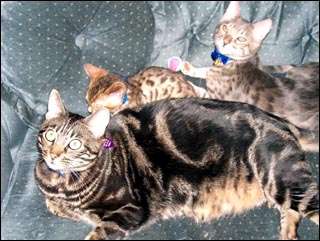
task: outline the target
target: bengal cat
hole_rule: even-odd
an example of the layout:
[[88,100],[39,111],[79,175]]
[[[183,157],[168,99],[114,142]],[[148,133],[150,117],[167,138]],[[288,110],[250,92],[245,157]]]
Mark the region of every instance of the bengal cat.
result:
[[[266,111],[289,121],[299,128],[300,134],[296,137],[304,139],[303,149],[307,151],[319,151],[319,63],[308,63],[301,66],[290,65],[286,66],[261,66],[257,52],[263,40],[270,30],[272,25],[272,20],[268,19],[252,24],[240,17],[240,3],[236,1],[232,1],[217,27],[214,33],[214,42],[216,51],[211,54],[218,64],[210,67],[196,68],[186,61],[182,63],[182,72],[187,75],[206,79],[206,85],[209,97],[215,99],[244,102],[254,105]],[[278,73],[283,71],[287,77],[275,76],[269,73]]]
[[90,64],[85,64],[84,67],[86,72],[90,79],[90,83],[87,90],[86,98],[88,105],[88,111],[93,112],[102,107],[108,108],[112,115],[125,108],[134,107],[143,104],[158,100],[171,98],[194,97],[203,97],[208,95],[205,89],[199,87],[186,80],[183,74],[174,72],[165,68],[153,66],[145,68],[133,75],[128,77],[124,77],[118,74],[110,72],[106,70]]

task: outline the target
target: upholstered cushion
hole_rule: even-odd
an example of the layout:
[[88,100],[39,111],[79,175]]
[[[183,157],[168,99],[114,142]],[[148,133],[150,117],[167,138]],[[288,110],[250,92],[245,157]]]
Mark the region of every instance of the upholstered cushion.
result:
[[48,97],[51,89],[55,88],[59,90],[65,103],[75,112],[87,114],[85,95],[88,81],[83,68],[83,64],[88,62],[125,75],[133,74],[146,65],[153,47],[154,29],[154,21],[153,16],[146,2],[103,2],[97,1],[91,2],[76,1],[72,2],[6,2],[2,4],[1,21],[1,80],[5,90],[0,94],[8,102],[16,102],[16,110],[21,117],[28,125],[37,128],[47,108]]

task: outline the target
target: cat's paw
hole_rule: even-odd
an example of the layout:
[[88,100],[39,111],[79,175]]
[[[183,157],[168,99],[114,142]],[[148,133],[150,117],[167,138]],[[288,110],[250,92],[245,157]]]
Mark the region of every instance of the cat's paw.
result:
[[59,216],[60,211],[60,207],[59,209],[58,206],[48,199],[45,200],[47,209],[52,213],[58,216]]
[[194,73],[193,72],[194,67],[187,61],[183,61],[181,64],[181,72],[186,75],[191,76],[193,76]]
[[299,238],[295,235],[296,236],[291,236],[281,235],[279,239],[280,240],[299,240]]
[[95,230],[91,232],[85,237],[85,240],[108,240],[108,238],[104,235],[100,234],[102,233],[97,231],[99,230]]
[[46,199],[46,205],[48,210],[52,213],[58,216],[65,218],[69,218],[69,216],[64,213],[62,208],[57,204],[48,199]]
[[299,240],[296,230],[297,229],[287,228],[289,229],[281,230],[279,240]]
[[60,205],[48,199],[46,199],[46,205],[48,210],[52,213],[60,217],[70,219],[76,221],[80,221],[79,215],[75,212],[74,212],[70,209],[65,207],[59,206]]

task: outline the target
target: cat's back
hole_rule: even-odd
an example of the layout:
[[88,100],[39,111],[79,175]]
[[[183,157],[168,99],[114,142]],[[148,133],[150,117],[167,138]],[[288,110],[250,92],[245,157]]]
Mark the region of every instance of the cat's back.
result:
[[[319,71],[316,67],[318,63],[311,63],[300,66],[288,66],[284,70],[288,72],[281,72],[280,69],[275,68],[269,73],[256,67],[253,63],[248,62],[240,64],[231,63],[230,68],[235,71],[237,78],[231,84],[234,90],[229,92],[225,91],[224,100],[236,100],[254,105],[266,111],[289,121],[293,124],[300,128],[311,130],[319,129]],[[208,76],[214,76],[215,72],[211,71]],[[223,71],[221,79],[227,75]]]
[[217,145],[224,149],[230,150],[234,148],[247,148],[258,139],[265,137],[270,133],[280,133],[279,139],[286,139],[292,141],[296,141],[288,126],[280,119],[251,105],[242,103],[207,99],[193,98],[183,98],[181,99],[161,100],[142,106],[131,109],[127,109],[120,112],[112,119],[108,128],[110,131],[114,130],[119,131],[119,125],[130,130],[132,135],[140,145],[148,149],[148,143],[153,146],[162,143],[165,147],[174,146],[178,149],[183,149],[184,152],[194,156],[205,151],[208,145]]
[[136,102],[145,104],[154,101],[171,98],[195,97],[196,93],[192,85],[186,80],[182,74],[178,72],[174,72],[169,69],[155,66],[150,66],[152,67],[147,67],[137,73],[130,78],[130,83],[134,86],[139,86],[140,94],[136,97],[142,99]]
[[285,110],[284,114],[283,114],[285,118],[298,127],[311,130],[319,130],[319,77],[318,70],[311,73],[307,73],[303,74],[303,71],[294,73],[293,69],[288,76],[296,79],[284,77],[277,77],[276,81],[279,87],[282,91],[282,96],[283,103],[278,105],[278,108],[283,111]]
[[[143,108],[138,108],[140,112],[152,109],[155,114],[165,110],[169,113],[168,117],[173,116],[183,116],[188,117],[196,121],[203,120],[210,120],[213,122],[217,123],[223,119],[229,120],[229,119],[233,120],[237,117],[245,118],[251,116],[256,119],[262,120],[266,122],[273,123],[280,126],[285,125],[283,121],[279,118],[256,107],[250,104],[233,101],[227,101],[214,99],[192,98],[183,98],[179,99],[172,99],[167,101],[163,100],[148,104]],[[228,122],[222,125],[228,126]]]
[[288,65],[268,66],[261,66],[261,69],[266,72],[270,73],[275,74],[285,75],[285,77],[293,80],[301,81],[306,80],[308,81],[313,80],[318,80],[319,82],[319,63],[317,62],[308,62],[310,63],[306,63],[299,65]]
[[[170,124],[179,120],[187,122],[209,121],[210,123],[221,124],[221,126],[231,127],[237,124],[243,124],[241,123],[237,123],[237,118],[246,119],[247,117],[247,122],[250,122],[252,118],[276,125],[280,127],[286,127],[286,123],[279,118],[252,105],[238,102],[199,98],[178,98],[174,99],[171,99],[155,101],[144,105],[133,108],[123,110],[116,115],[114,119],[125,119],[133,115],[137,120],[149,122],[161,117],[164,120]],[[225,120],[231,121],[226,124]]]
[[[134,168],[136,175],[142,175],[141,179],[148,178],[148,183],[152,183],[150,190],[155,190],[157,197],[161,192],[164,198],[169,194],[163,191],[167,186],[174,179],[198,190],[199,186],[207,187],[208,180],[214,186],[224,186],[230,179],[233,183],[232,176],[241,177],[239,183],[247,183],[255,185],[254,190],[260,190],[255,180],[260,179],[258,175],[261,170],[268,172],[271,161],[270,156],[280,162],[276,157],[287,157],[293,155],[303,160],[303,153],[289,127],[280,119],[247,104],[206,99],[190,98],[186,99],[180,99],[162,100],[132,109],[126,109],[116,114],[111,120],[107,128],[107,136],[112,138],[121,149],[121,156],[125,156],[128,161]],[[203,217],[201,210],[198,220],[211,217],[206,211]],[[242,203],[255,203],[255,197],[250,202],[250,198]],[[226,189],[223,193],[230,193],[234,191]],[[260,191],[256,199],[261,200]],[[232,202],[232,206],[237,207],[237,203]],[[230,201],[235,199],[230,197]],[[213,212],[213,216],[218,213]]]
[[186,81],[181,73],[171,71],[171,70],[166,68],[155,66],[151,66],[143,69],[133,76],[134,79],[139,79],[139,81],[143,81],[147,82],[150,86],[162,84],[167,84],[170,82],[175,82],[178,80],[183,82]]

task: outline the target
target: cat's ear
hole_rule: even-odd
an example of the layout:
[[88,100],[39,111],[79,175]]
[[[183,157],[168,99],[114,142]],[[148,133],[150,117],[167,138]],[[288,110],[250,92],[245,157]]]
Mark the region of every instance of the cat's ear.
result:
[[123,99],[127,91],[127,87],[123,83],[119,82],[116,82],[112,84],[104,93],[105,98],[104,99],[105,105],[110,107],[114,107],[122,105]]
[[252,34],[255,42],[259,43],[264,39],[271,29],[272,27],[272,20],[270,19],[266,19],[264,20],[263,20],[254,24],[252,24],[253,28]]
[[66,116],[66,111],[59,93],[56,89],[53,89],[50,94],[49,100],[48,103],[48,111],[46,114],[46,120],[49,120],[53,118]]
[[89,77],[91,82],[96,80],[100,77],[104,75],[107,75],[108,73],[109,72],[105,70],[101,68],[100,68],[88,63],[86,63],[85,65],[84,63],[84,68],[86,72],[86,73]]
[[224,21],[228,21],[233,19],[241,17],[240,16],[240,2],[238,1],[231,1],[225,13],[220,21],[220,22]]
[[97,139],[103,136],[105,131],[105,129],[109,123],[110,119],[110,113],[108,109],[104,108],[100,108],[99,110],[84,119],[84,123],[88,126],[89,129],[94,135]]

